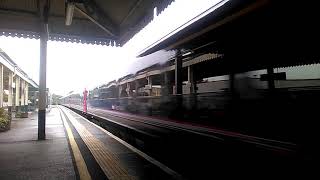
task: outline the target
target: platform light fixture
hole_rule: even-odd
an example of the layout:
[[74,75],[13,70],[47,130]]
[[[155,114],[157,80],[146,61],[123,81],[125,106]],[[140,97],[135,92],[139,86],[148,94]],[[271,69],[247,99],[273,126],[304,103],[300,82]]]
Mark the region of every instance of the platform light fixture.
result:
[[74,12],[75,4],[73,3],[67,3],[66,15],[66,19],[65,23],[68,27],[69,26],[73,23],[72,22]]
[[154,7],[154,11],[153,9],[154,14],[153,19],[156,19],[157,15],[158,17],[157,11],[157,7]]

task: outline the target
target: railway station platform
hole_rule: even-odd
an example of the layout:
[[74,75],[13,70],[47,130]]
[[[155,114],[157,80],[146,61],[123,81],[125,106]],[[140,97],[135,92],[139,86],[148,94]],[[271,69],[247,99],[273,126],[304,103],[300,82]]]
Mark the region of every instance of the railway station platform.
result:
[[12,121],[10,130],[5,132],[0,133],[0,180],[27,179],[75,179],[76,175],[73,164],[72,157],[70,152],[67,138],[58,108],[52,108],[47,114],[46,128],[47,134],[46,140],[40,141],[37,140],[38,124],[37,118],[38,118],[37,112],[30,114],[28,118],[13,118]]
[[105,130],[66,108],[61,106],[53,106],[50,111],[47,111],[46,134],[46,140],[37,141],[37,113],[31,114],[27,119],[13,119],[10,131],[0,133],[0,179],[81,179],[179,179],[183,178],[179,174],[137,149]]

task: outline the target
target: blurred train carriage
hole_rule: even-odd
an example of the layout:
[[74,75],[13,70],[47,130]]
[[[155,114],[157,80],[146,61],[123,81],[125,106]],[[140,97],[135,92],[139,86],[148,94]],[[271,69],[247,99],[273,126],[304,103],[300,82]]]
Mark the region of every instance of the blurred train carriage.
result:
[[[289,3],[277,1],[229,1],[221,8],[212,7],[206,13],[191,24],[186,25],[182,30],[172,33],[161,41],[157,42],[141,52],[142,57],[135,62],[150,65],[135,72],[89,91],[88,106],[89,113],[94,108],[111,109],[146,115],[165,117],[169,119],[188,121],[233,130],[247,134],[296,142],[302,139],[312,139],[316,122],[310,118],[303,122],[295,120],[297,118],[303,120],[306,116],[310,117],[317,115],[317,104],[320,99],[319,49],[313,44],[319,41],[319,27],[315,24],[317,16],[312,13],[318,12],[315,7],[307,3],[302,4],[294,2]],[[182,93],[175,93],[180,86],[182,80]],[[301,20],[302,26],[297,26],[296,20]],[[158,62],[152,64],[148,62],[158,58]],[[288,32],[298,35],[293,38]],[[175,62],[182,61],[181,66]],[[296,13],[298,8],[302,13]],[[176,89],[175,84],[180,84]]]
[[[320,86],[320,75],[317,70],[320,66],[319,64],[279,68],[274,68],[274,71],[281,74],[281,78],[275,81],[275,91],[270,92],[268,88],[268,83],[264,77],[267,73],[266,69],[234,74],[234,81],[230,81],[230,75],[223,75],[210,77],[202,77],[195,80],[193,85],[188,78],[188,68],[190,73],[190,66],[184,66],[183,71],[184,76],[183,87],[183,95],[174,95],[174,70],[171,58],[164,64],[156,64],[139,71],[135,74],[131,74],[117,80],[113,81],[89,91],[88,100],[88,113],[94,108],[99,108],[113,110],[117,110],[146,115],[162,117],[178,120],[191,121],[197,123],[216,126],[251,133],[271,135],[270,129],[274,129],[272,135],[286,140],[294,138],[290,132],[294,130],[296,126],[294,121],[284,119],[290,117],[287,113],[293,109],[297,109],[301,108],[301,101],[313,103],[315,99],[319,98],[318,89]],[[206,66],[209,61],[217,60],[221,56],[217,54],[212,55],[204,61],[196,61],[197,59],[210,56],[206,54],[193,58],[187,58],[183,61],[184,65],[192,64],[195,68],[203,68],[200,66]],[[73,107],[82,108],[82,103],[83,95],[71,93],[61,99],[61,104]],[[275,119],[271,120],[276,112],[282,121]],[[286,128],[286,133],[281,133],[282,128]],[[310,107],[310,104],[305,104],[303,108]],[[182,97],[182,101],[178,102],[180,97]],[[234,92],[229,88],[234,87]],[[293,127],[288,127],[289,123]],[[271,111],[272,115],[267,113]]]

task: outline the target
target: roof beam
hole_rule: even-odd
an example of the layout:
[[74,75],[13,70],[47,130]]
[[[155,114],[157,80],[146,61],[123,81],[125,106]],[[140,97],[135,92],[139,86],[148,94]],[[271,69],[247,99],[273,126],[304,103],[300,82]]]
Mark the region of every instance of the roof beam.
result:
[[113,36],[115,36],[115,34],[113,33],[107,28],[103,25],[101,24],[88,14],[81,9],[79,7],[75,6],[75,9],[79,12],[84,16],[86,17],[102,29],[110,35]]
[[36,16],[38,15],[38,13],[33,11],[23,10],[18,9],[14,9],[0,8],[0,11],[7,13],[18,14],[26,14]]
[[[85,10],[81,9],[78,5],[78,9],[82,10],[82,12],[85,12],[87,16],[89,16],[105,28],[108,27],[107,29],[112,33],[114,37],[117,37],[118,35],[118,28],[114,22],[112,21],[110,17],[106,15],[106,14],[97,4],[94,0],[86,0],[82,3]],[[100,25],[99,27],[101,28]]]
[[134,13],[137,8],[142,2],[144,0],[140,0],[136,3],[135,4],[133,7],[132,9],[131,7],[131,9],[125,18],[121,21],[120,25],[121,27],[123,23],[126,22],[127,19]]

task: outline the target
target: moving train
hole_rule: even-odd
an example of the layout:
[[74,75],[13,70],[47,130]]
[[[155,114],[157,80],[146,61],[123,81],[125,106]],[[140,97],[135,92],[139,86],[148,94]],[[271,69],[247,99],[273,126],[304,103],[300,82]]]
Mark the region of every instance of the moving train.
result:
[[[183,61],[183,94],[175,94],[174,74],[174,59],[170,59],[164,64],[155,64],[140,70],[134,74],[130,74],[119,79],[100,86],[89,91],[87,103],[89,113],[94,109],[106,109],[150,116],[163,117],[174,120],[186,121],[229,129],[233,129],[245,133],[267,136],[276,136],[275,138],[287,140],[296,140],[297,136],[296,132],[299,124],[291,118],[302,117],[307,113],[311,115],[320,96],[320,74],[318,70],[320,68],[320,64],[314,64],[298,66],[273,68],[273,81],[271,88],[267,69],[261,69],[259,70],[214,76],[207,67],[214,61],[221,59],[222,55],[210,53],[191,58],[185,58]],[[83,94],[71,93],[60,99],[60,104],[72,107],[83,108]]]

